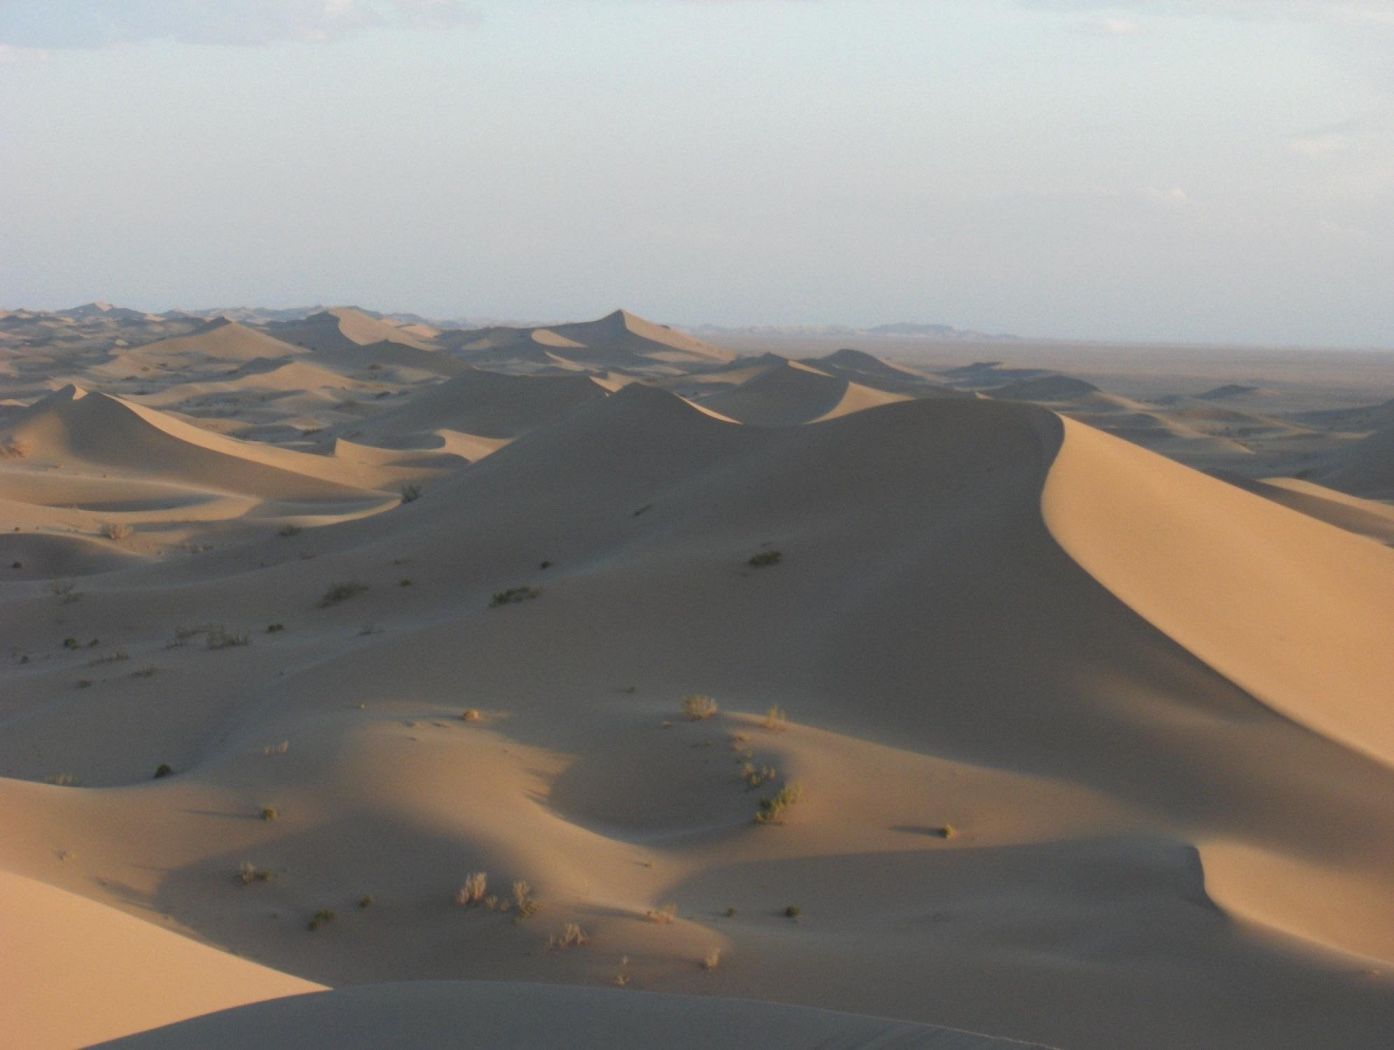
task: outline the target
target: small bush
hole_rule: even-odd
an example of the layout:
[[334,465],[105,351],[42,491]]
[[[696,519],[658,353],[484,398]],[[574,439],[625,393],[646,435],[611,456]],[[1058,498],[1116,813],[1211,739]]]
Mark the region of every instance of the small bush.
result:
[[358,907],[361,909],[366,909],[372,906],[374,902],[374,897],[370,894],[361,897],[358,902]]
[[94,683],[89,679],[80,679],[76,684],[76,688],[89,688]]
[[791,919],[798,919],[801,915],[801,909],[798,905],[790,904],[784,910],[784,915]]
[[478,709],[470,707],[464,710],[460,716],[462,721],[469,722],[475,722],[481,719],[481,713]]
[[63,640],[63,648],[70,650],[75,650],[81,646],[76,639],[72,637],[68,637]]
[[775,705],[769,708],[762,723],[763,728],[773,731],[784,730],[788,728],[789,722],[787,714],[782,707]]
[[650,909],[644,914],[649,921],[661,924],[671,924],[676,917],[678,909],[676,903],[668,902],[656,908]]
[[517,603],[534,599],[540,596],[542,592],[540,588],[524,586],[507,589],[493,594],[490,603],[491,608]]
[[782,554],[779,550],[762,551],[754,555],[748,560],[748,565],[755,568],[772,566],[781,562],[782,558]]
[[268,882],[275,878],[274,873],[266,869],[259,868],[249,861],[245,861],[241,864],[237,877],[241,884],[248,885],[258,882]]
[[333,921],[337,918],[336,913],[328,909],[321,909],[314,914],[307,924],[307,930],[313,932],[325,925]]
[[368,590],[368,585],[355,581],[348,581],[331,585],[318,602],[318,607],[323,608],[333,606],[356,596]]
[[288,538],[293,537],[301,533],[304,530],[299,526],[292,524],[287,524],[278,531],[278,535],[284,538]]
[[268,745],[263,748],[263,754],[270,756],[287,753],[289,749],[289,740],[284,740],[276,744]]
[[49,590],[64,604],[75,602],[81,598],[81,594],[75,591],[75,584],[69,580],[54,580],[49,585]]
[[946,840],[954,838],[957,833],[956,828],[952,825],[946,824],[932,830],[932,834],[937,836]]
[[284,624],[280,623],[271,623],[265,629],[265,633],[270,634],[279,633],[285,630]]
[[214,625],[208,628],[206,635],[206,648],[210,650],[219,650],[231,647],[249,646],[249,634],[244,631],[230,631],[222,625]]
[[783,816],[787,810],[801,799],[802,789],[800,784],[786,784],[774,796],[761,800],[755,818],[755,823],[762,825],[783,823]]
[[778,771],[772,766],[757,766],[749,761],[745,761],[742,766],[741,775],[748,789],[752,790],[762,786],[766,783],[772,782],[778,778]]
[[487,889],[487,872],[475,872],[468,876],[457,892],[456,901],[459,905],[470,906],[480,904],[484,901]]
[[400,490],[401,498],[402,503],[410,503],[420,498],[422,494],[422,489],[419,484],[409,483],[403,485]]
[[629,965],[629,958],[627,955],[621,957],[617,974],[613,981],[617,986],[622,988],[627,986],[630,982]]
[[76,779],[71,773],[58,773],[47,778],[47,783],[57,786],[72,786],[76,784]]
[[158,672],[158,668],[152,665],[147,665],[130,673],[130,677],[135,678],[148,678],[152,677]]
[[549,939],[549,947],[556,950],[564,950],[568,948],[584,946],[589,943],[589,937],[581,927],[576,922],[568,922],[564,926],[560,934],[554,934]]
[[682,714],[688,721],[698,721],[708,719],[717,714],[719,709],[717,702],[712,697],[702,694],[693,694],[683,698],[681,705]]
[[119,649],[115,649],[93,659],[88,662],[88,666],[97,666],[105,664],[124,661],[129,659],[129,655],[125,650]]
[[702,965],[705,970],[710,971],[715,970],[719,964],[722,950],[718,947],[711,947],[706,953],[703,960]]
[[132,533],[132,529],[130,525],[124,523],[110,522],[106,522],[101,525],[100,530],[103,536],[114,541],[120,541],[129,537]]
[[274,807],[267,806],[262,808],[259,815],[262,820],[268,822],[276,821],[279,815],[278,810]]
[[522,880],[516,880],[512,886],[516,921],[523,921],[535,913],[538,908],[538,903],[531,893],[531,888],[527,882]]
[[160,779],[172,775],[173,771],[171,766],[166,763],[162,763],[157,768],[152,779]]

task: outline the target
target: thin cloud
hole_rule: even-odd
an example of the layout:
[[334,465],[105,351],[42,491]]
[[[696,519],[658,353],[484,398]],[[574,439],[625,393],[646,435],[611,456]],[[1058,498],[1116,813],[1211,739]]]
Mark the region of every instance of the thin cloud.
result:
[[256,45],[282,40],[328,42],[362,30],[401,27],[441,28],[475,22],[479,16],[461,0],[120,0],[44,0],[43,4],[23,0],[0,0],[0,47],[14,49],[95,48],[163,39],[196,44]]

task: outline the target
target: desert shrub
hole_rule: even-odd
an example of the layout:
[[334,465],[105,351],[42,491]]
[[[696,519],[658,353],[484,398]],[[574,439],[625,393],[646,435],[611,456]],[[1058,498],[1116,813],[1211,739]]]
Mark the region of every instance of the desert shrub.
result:
[[129,659],[129,655],[124,649],[114,649],[93,659],[88,662],[88,666],[97,666],[105,664],[124,661]]
[[289,749],[289,740],[284,740],[276,744],[268,745],[263,748],[263,754],[270,756],[287,753]]
[[702,964],[704,969],[708,971],[715,970],[719,964],[722,950],[718,947],[711,947],[705,954]]
[[785,784],[774,796],[761,800],[755,818],[755,823],[763,825],[782,823],[785,812],[802,798],[801,784]]
[[307,923],[307,930],[313,932],[325,925],[333,921],[337,918],[336,913],[329,909],[319,909]]
[[464,710],[460,716],[462,721],[469,722],[475,722],[481,719],[481,713],[478,709],[470,707]]
[[68,637],[63,640],[63,649],[74,650],[79,649],[79,643],[76,638]]
[[270,634],[279,633],[285,630],[284,624],[280,623],[271,623],[265,629],[265,633]]
[[614,982],[617,986],[622,988],[628,985],[630,981],[629,966],[629,956],[621,956],[617,973]]
[[782,554],[779,550],[761,551],[754,555],[748,560],[748,564],[753,567],[767,567],[775,565],[781,562],[782,558]]
[[172,775],[173,771],[171,766],[166,763],[162,763],[157,768],[152,779],[160,779]]
[[259,868],[250,861],[244,861],[240,866],[237,878],[244,885],[249,885],[258,882],[266,882],[274,879],[274,873],[266,869]]
[[789,918],[794,919],[798,919],[801,915],[801,909],[798,905],[790,904],[784,910],[784,915]]
[[366,909],[372,906],[374,902],[374,897],[370,893],[361,897],[358,902],[358,907],[361,909]]
[[420,498],[422,494],[422,489],[419,484],[411,483],[407,483],[400,488],[401,500],[404,503],[412,502]]
[[676,917],[678,909],[676,903],[668,902],[656,908],[649,909],[645,914],[647,920],[660,924],[671,924]]
[[158,668],[153,665],[147,665],[130,673],[130,677],[135,678],[148,678],[153,677],[158,672]]
[[470,906],[480,904],[485,900],[487,885],[487,872],[475,872],[468,876],[457,892],[456,897],[456,902],[461,905]]
[[89,688],[94,683],[89,679],[80,679],[76,684],[76,688]]
[[270,822],[277,820],[279,816],[278,810],[275,807],[267,806],[260,810],[260,817],[263,821]]
[[231,647],[245,646],[249,644],[249,634],[244,631],[231,631],[220,624],[210,626],[206,633],[206,647],[210,650],[219,650]]
[[284,538],[294,537],[303,531],[302,527],[292,524],[287,524],[278,530],[278,535]]
[[76,784],[76,779],[71,773],[58,773],[47,778],[47,783],[57,786],[72,786]]
[[752,761],[746,761],[742,764],[741,775],[748,789],[755,789],[778,778],[778,772],[773,766],[756,766]]
[[52,580],[49,585],[49,591],[59,598],[60,602],[67,604],[78,601],[82,595],[75,591],[75,585],[71,580]]
[[525,586],[506,589],[495,593],[491,596],[490,604],[491,608],[512,604],[534,599],[540,596],[542,592],[540,588]]
[[318,607],[323,608],[333,606],[356,596],[368,590],[368,585],[354,580],[332,584],[318,602]]
[[946,840],[951,839],[958,833],[953,825],[945,824],[933,830],[931,833]]
[[111,522],[106,522],[101,525],[100,530],[103,536],[114,541],[119,541],[128,538],[132,532],[131,526],[125,523]]
[[527,882],[522,880],[516,880],[512,885],[512,889],[516,921],[521,921],[531,916],[539,906],[536,898],[532,896],[531,888]]
[[683,698],[681,705],[682,714],[688,721],[698,721],[708,719],[714,716],[719,710],[718,704],[712,697],[702,694],[693,694]]
[[762,723],[763,728],[774,731],[787,729],[789,722],[787,714],[782,707],[775,705],[769,708]]
[[584,946],[590,941],[588,936],[578,923],[568,922],[564,926],[560,934],[554,934],[549,939],[549,947],[558,950],[563,950],[568,948]]

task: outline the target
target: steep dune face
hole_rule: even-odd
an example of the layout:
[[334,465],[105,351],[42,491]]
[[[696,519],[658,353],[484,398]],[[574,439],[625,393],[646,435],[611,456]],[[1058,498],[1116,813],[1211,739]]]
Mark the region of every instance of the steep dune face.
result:
[[8,439],[27,447],[29,460],[76,461],[93,466],[119,469],[140,477],[166,477],[207,489],[245,493],[266,499],[323,500],[362,498],[363,478],[335,460],[216,435],[153,409],[109,395],[91,394],[68,385],[7,423]]
[[1064,445],[1042,494],[1045,521],[1064,549],[1120,600],[1218,671],[1290,718],[1387,764],[1394,764],[1394,719],[1388,692],[1394,677],[1394,553],[1068,420]]
[[0,988],[0,1021],[7,1044],[39,1050],[81,1046],[243,1004],[319,990],[321,986],[248,962],[63,890],[0,870]]

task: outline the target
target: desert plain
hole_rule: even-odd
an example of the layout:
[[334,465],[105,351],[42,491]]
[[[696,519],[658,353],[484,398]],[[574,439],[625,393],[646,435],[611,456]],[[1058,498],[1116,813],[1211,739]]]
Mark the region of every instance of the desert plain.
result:
[[1389,1047],[1394,1013],[1394,351],[1046,343],[928,331],[680,331],[620,310],[596,321],[468,327],[350,308],[149,313],[92,303],[72,310],[0,312],[0,1029],[12,1047],[729,1046],[1167,1048]]

